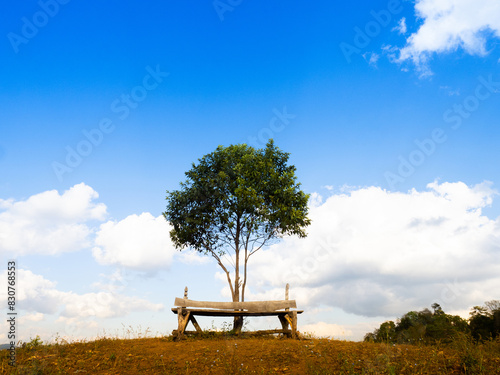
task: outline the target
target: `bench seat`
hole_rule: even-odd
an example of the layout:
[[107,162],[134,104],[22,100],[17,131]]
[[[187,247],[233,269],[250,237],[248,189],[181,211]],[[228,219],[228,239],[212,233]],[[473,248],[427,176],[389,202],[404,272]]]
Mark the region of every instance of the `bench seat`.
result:
[[[290,311],[266,311],[262,312],[248,311],[221,310],[211,309],[200,309],[182,308],[188,311],[193,315],[206,316],[225,316],[223,317],[232,316],[269,316],[286,315],[290,313]],[[178,308],[172,308],[173,313],[178,314]],[[303,313],[303,310],[292,310],[298,314]]]

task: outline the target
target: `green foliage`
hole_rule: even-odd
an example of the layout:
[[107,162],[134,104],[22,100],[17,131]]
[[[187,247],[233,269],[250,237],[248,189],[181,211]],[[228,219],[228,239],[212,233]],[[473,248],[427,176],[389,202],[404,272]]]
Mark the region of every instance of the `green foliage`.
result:
[[458,333],[465,333],[469,331],[467,321],[459,317],[446,314],[438,304],[432,304],[433,312],[427,309],[418,312],[411,311],[402,316],[396,323],[390,321],[382,323],[380,327],[373,332],[365,335],[365,341],[391,343],[401,343],[412,344],[442,342],[451,342]]
[[33,338],[28,342],[23,344],[22,347],[26,349],[27,350],[35,350],[42,346],[43,345],[43,341],[41,339],[39,335],[38,335],[34,338]]
[[396,335],[395,327],[395,323],[393,321],[389,321],[381,324],[377,334],[378,339],[382,341],[383,342],[392,342]]
[[[270,139],[265,149],[255,149],[244,144],[226,147],[220,146],[213,152],[203,157],[186,172],[187,180],[181,184],[181,189],[167,192],[167,208],[163,215],[173,228],[170,233],[174,245],[181,250],[188,247],[213,257],[226,274],[231,291],[233,301],[243,301],[247,277],[247,263],[249,258],[265,245],[286,235],[306,236],[305,229],[310,223],[307,204],[309,196],[300,189],[300,184],[296,182],[295,167],[287,164],[290,154],[280,151]],[[229,269],[222,259],[225,254],[234,255],[234,286]],[[239,333],[243,323],[241,318],[235,317],[234,330]],[[243,280],[240,279],[240,269],[243,265]]]
[[[475,306],[471,309],[469,321],[456,316],[446,314],[437,303],[432,305],[433,311],[426,309],[419,312],[411,311],[402,316],[396,323],[391,321],[382,323],[380,327],[373,332],[365,335],[364,341],[371,342],[398,343],[407,343],[411,344],[443,342],[441,343],[462,342],[464,348],[470,347],[470,340],[479,341],[492,340],[500,338],[500,300],[485,301],[485,306]],[[470,357],[470,353],[464,350],[464,367],[470,369],[477,365],[474,358]]]
[[477,340],[483,340],[500,336],[500,301],[496,300],[485,302],[485,306],[475,306],[471,309],[469,323],[473,338]]
[[220,255],[226,253],[229,247],[237,251],[242,247],[249,249],[259,248],[270,240],[287,235],[306,236],[304,228],[311,223],[307,216],[308,195],[301,191],[295,176],[296,167],[287,165],[289,154],[281,151],[270,140],[265,149],[256,150],[244,144],[226,147],[220,146],[213,152],[205,156],[186,173],[187,179],[181,186],[180,190],[167,192],[167,208],[163,215],[173,228],[170,234],[175,246],[180,249],[188,247],[204,253],[216,252]]
[[458,354],[461,369],[464,374],[486,374],[484,366],[485,360],[485,355],[487,354],[487,350],[480,345],[472,338],[470,334],[462,334],[458,334],[452,345]]

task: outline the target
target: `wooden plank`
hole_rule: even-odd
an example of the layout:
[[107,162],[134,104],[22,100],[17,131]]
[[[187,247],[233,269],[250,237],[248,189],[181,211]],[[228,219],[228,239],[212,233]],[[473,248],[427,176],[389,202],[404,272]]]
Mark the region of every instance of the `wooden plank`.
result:
[[234,310],[245,310],[251,312],[275,311],[290,308],[296,308],[296,300],[268,301],[242,302],[220,302],[200,301],[196,301],[183,298],[175,298],[175,306],[182,307],[208,308]]
[[[293,311],[257,311],[253,312],[249,311],[244,311],[222,310],[200,309],[192,309],[188,308],[183,310],[189,311],[192,315],[205,316],[220,316],[224,317],[231,316],[277,316],[281,315],[285,316]],[[173,313],[178,314],[178,308],[172,308]],[[304,310],[294,310],[297,314],[301,314]]]
[[[240,333],[244,336],[249,335],[270,334],[290,334],[290,330],[276,329],[272,329],[274,330],[268,330],[248,331],[243,331]],[[196,331],[187,331],[187,330],[183,333],[186,335],[195,335],[200,333]],[[213,331],[214,334],[218,333],[222,333]]]

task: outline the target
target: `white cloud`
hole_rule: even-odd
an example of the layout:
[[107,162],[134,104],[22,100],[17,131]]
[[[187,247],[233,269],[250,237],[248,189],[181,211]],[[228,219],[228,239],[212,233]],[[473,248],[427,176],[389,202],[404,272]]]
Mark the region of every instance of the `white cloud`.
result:
[[186,249],[181,252],[177,252],[176,255],[176,260],[177,260],[185,264],[206,264],[211,262],[213,258],[209,256],[200,254],[196,251]]
[[143,299],[107,292],[100,292],[96,293],[88,293],[80,295],[73,293],[63,293],[64,310],[60,313],[62,317],[73,318],[84,318],[88,317],[109,318],[128,315],[126,314],[136,311],[159,311],[163,309],[163,305],[159,304],[155,304]]
[[319,194],[315,192],[314,192],[310,195],[309,200],[309,205],[312,207],[317,207],[321,205],[323,201],[323,197]]
[[172,262],[173,257],[176,251],[169,237],[170,226],[162,216],[156,218],[149,213],[143,213],[140,215],[131,215],[124,219],[118,222],[114,221],[109,221],[101,225],[95,240],[96,246],[92,251],[95,258],[100,264],[113,265],[117,265],[141,271],[156,271],[168,267]]
[[60,316],[55,320],[55,324],[63,326],[64,328],[63,332],[58,333],[61,339],[66,340],[66,342],[73,342],[83,340],[89,340],[98,339],[99,335],[92,336],[91,332],[97,332],[99,329],[99,324],[97,321],[88,319],[83,319],[79,317],[74,317],[70,318],[62,316]]
[[[16,290],[17,294],[18,307],[21,307],[24,311],[46,314],[51,314],[56,313],[61,302],[61,292],[57,291],[55,283],[46,279],[40,275],[37,275],[28,270],[18,269],[17,274],[18,281]],[[1,297],[3,293],[3,288],[0,292]]]
[[[106,318],[124,316],[131,312],[138,311],[158,311],[163,309],[163,305],[155,304],[143,299],[107,291],[103,292],[79,294],[72,292],[58,290],[55,282],[49,280],[28,270],[20,269],[17,273],[18,280],[17,297],[17,307],[29,313],[24,315],[27,320],[37,321],[42,319],[44,314],[54,314],[69,318],[77,318],[81,319],[91,317]],[[1,300],[7,300],[6,270],[0,276],[4,280],[0,283],[3,287],[0,291]]]
[[400,49],[399,62],[411,61],[420,69],[422,74],[431,74],[426,65],[432,54],[452,52],[460,48],[472,55],[487,55],[487,43],[489,36],[500,37],[500,2],[496,0],[417,0],[415,6],[417,17],[423,21],[418,30],[409,37],[405,46]]
[[377,63],[380,57],[381,56],[377,54],[372,52],[366,52],[368,53],[364,53],[362,56],[369,64],[370,65],[374,67],[377,67]]
[[38,322],[43,320],[44,318],[44,314],[40,313],[36,312],[38,313],[32,313],[24,315],[19,318],[19,323],[22,325],[28,322]]
[[313,324],[299,325],[299,331],[303,333],[311,333],[315,336],[320,337],[336,338],[337,339],[345,338],[347,336],[352,336],[352,331],[340,325],[327,323],[323,322],[318,322]]
[[72,187],[61,195],[56,190],[46,191],[32,196],[25,200],[20,201],[0,199],[0,252],[13,256],[32,254],[38,254],[51,255],[78,250],[91,245],[89,238],[92,232],[86,223],[93,220],[104,220],[106,213],[106,205],[93,202],[98,198],[98,194],[90,187],[82,183]]
[[392,31],[396,31],[400,34],[405,34],[407,31],[406,19],[404,16],[399,22],[397,26],[392,29]]
[[428,184],[428,190],[423,192],[393,193],[374,187],[360,188],[349,193],[333,195],[320,206],[311,208],[310,215],[312,222],[307,239],[289,238],[256,256],[249,264],[251,289],[256,297],[266,299],[282,295],[284,286],[288,281],[301,309],[319,306],[338,307],[349,313],[367,316],[399,316],[410,310],[427,307],[434,302],[440,303],[444,309],[466,309],[495,297],[500,278],[500,218],[493,221],[482,214],[482,209],[491,204],[496,193],[488,182],[469,187],[463,183],[435,183]]

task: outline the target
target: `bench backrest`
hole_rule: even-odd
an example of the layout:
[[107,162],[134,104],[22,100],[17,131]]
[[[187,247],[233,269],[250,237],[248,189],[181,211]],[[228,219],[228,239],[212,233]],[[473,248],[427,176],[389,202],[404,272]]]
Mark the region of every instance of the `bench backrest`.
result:
[[185,298],[175,298],[175,306],[189,308],[187,307],[201,308],[225,310],[242,310],[252,312],[269,312],[291,308],[296,308],[296,301],[294,300],[259,301],[253,302],[218,302],[200,301],[196,301]]

